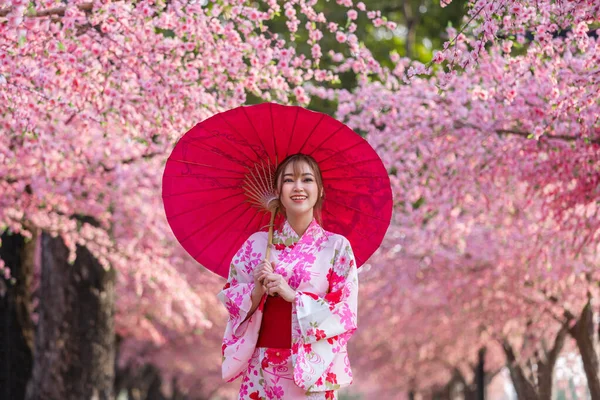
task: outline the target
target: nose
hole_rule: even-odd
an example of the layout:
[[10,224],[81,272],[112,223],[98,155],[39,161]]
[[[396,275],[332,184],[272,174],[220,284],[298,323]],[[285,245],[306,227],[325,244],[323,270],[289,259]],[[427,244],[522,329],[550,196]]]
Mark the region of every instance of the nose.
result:
[[303,187],[302,179],[296,179],[294,182],[294,191],[301,191],[301,190]]

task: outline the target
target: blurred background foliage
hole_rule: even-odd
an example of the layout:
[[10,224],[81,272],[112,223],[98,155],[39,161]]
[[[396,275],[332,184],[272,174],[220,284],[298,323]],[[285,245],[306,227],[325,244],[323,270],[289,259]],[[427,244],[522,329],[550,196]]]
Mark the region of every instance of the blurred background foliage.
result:
[[[368,10],[380,10],[382,19],[398,24],[393,32],[385,27],[374,27],[364,11],[358,11],[358,17],[354,22],[357,26],[355,33],[360,41],[371,51],[375,59],[386,67],[393,67],[389,56],[395,52],[401,56],[426,63],[430,61],[434,50],[440,49],[447,39],[446,30],[447,26],[460,27],[462,18],[466,13],[467,0],[455,0],[445,8],[440,7],[439,0],[362,0]],[[317,2],[316,10],[324,13],[328,21],[334,22],[346,28],[350,23],[347,13],[351,8],[339,5],[335,0]],[[330,50],[344,54],[344,46],[337,42],[333,34],[325,35],[320,42],[324,54],[319,67],[328,70],[333,64],[327,53]],[[300,29],[295,38],[294,44],[297,54],[310,54],[311,50],[306,29]],[[351,71],[340,74],[340,82],[329,87],[351,90],[357,86],[356,75]],[[338,106],[334,103],[314,97],[307,108],[333,114]],[[268,23],[269,29],[281,35],[290,35],[283,12],[279,16]],[[249,94],[247,104],[253,104],[263,102]],[[327,31],[327,26],[319,26],[320,30]],[[303,18],[301,26],[306,23],[306,18]],[[255,5],[260,8],[260,4]]]

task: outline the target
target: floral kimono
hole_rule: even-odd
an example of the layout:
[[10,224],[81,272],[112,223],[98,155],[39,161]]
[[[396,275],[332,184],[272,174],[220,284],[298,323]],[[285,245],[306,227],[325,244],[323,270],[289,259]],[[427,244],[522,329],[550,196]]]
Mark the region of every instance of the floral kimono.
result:
[[349,241],[343,236],[325,231],[314,219],[300,239],[286,220],[280,230],[274,232],[271,259],[276,265],[275,272],[283,276],[296,294],[292,307],[292,346],[290,350],[282,349],[256,348],[265,302],[267,295],[263,296],[260,305],[251,316],[247,318],[251,305],[251,293],[254,286],[253,269],[264,257],[267,244],[267,232],[258,232],[250,236],[233,258],[227,283],[218,296],[230,313],[222,345],[223,357],[222,371],[224,380],[231,381],[243,375],[240,399],[250,399],[335,398],[336,390],[351,383],[352,377],[347,351],[347,343],[357,326],[357,307],[358,287],[357,268]]

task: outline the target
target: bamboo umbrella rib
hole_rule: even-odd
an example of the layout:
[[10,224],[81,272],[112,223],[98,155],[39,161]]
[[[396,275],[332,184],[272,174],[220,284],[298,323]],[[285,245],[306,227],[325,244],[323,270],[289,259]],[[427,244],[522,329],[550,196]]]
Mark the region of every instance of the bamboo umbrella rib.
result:
[[383,218],[376,216],[375,216],[368,214],[361,210],[351,206],[345,204],[339,201],[337,201],[333,199],[327,199],[328,202],[332,202],[354,211],[360,214],[370,218],[384,222],[386,222],[387,221]]
[[328,157],[324,159],[319,160],[319,164],[322,165],[323,163],[339,154],[344,153],[354,148],[365,144],[370,147],[367,142],[363,139],[361,137],[360,141],[357,141],[356,143],[349,147],[339,151],[332,154]]
[[[172,194],[164,195],[163,193],[162,198],[167,198],[173,197],[184,196],[190,194],[201,193],[219,190],[234,189],[238,189],[240,185],[236,185],[234,186],[229,186],[217,187],[202,189],[195,190],[187,192],[180,192]],[[240,179],[238,178],[231,178],[234,179]]]
[[170,158],[169,161],[178,162],[180,163],[194,165],[204,167],[221,171],[225,171],[244,175],[244,172],[236,170],[233,170],[225,168],[221,168],[213,165],[194,162],[185,160],[175,159]]
[[273,106],[270,102],[269,104],[269,108],[271,124],[272,132],[271,130],[271,135],[273,139],[273,151],[276,156],[277,153],[277,145],[275,132],[274,127],[274,121],[272,107]]
[[[246,110],[244,107],[241,107],[242,110],[248,121],[252,127],[256,135],[256,136],[261,144],[263,149],[267,150],[267,147],[263,141],[262,140],[258,131],[255,127]],[[262,157],[258,157],[259,159]]]
[[[380,159],[378,158],[374,159],[364,160],[357,162],[343,165],[344,168],[349,167],[365,164],[373,162],[380,162]],[[320,171],[323,173],[325,173],[334,170],[339,169],[339,167],[333,167],[331,168]]]
[[[235,132],[236,132],[239,137],[244,137],[244,135],[243,135],[232,126],[222,114],[221,112],[220,114],[218,114],[222,120],[224,120],[227,125]],[[248,146],[253,152],[256,156],[258,158],[262,157],[256,152],[252,146]],[[258,138],[262,145],[262,142],[260,141],[260,137],[258,137]],[[244,114],[246,114],[247,119],[248,117],[244,110]],[[243,106],[242,109],[243,111]],[[264,149],[264,144],[263,147]]]
[[324,119],[326,115],[322,113],[321,117],[317,123],[306,137],[303,144],[302,145],[298,151],[298,153],[301,153],[304,147],[308,141],[309,139],[316,130],[317,128],[321,123]]
[[183,215],[199,210],[207,206],[208,206],[230,199],[234,197],[243,196],[244,194],[240,192],[239,192],[232,195],[210,202],[202,204],[193,209],[188,210],[181,212],[177,214],[173,214],[169,217],[173,218],[176,218]]
[[254,220],[256,216],[261,215],[256,213],[255,213],[240,233],[235,239],[235,240],[231,241],[231,246],[226,250],[228,251],[223,252],[223,256],[220,261],[218,265],[222,265],[225,260],[225,259],[232,249],[236,244],[242,235],[246,233],[247,232],[249,227]]
[[314,146],[314,148],[313,152],[310,153],[310,155],[314,154],[314,152],[318,151],[320,147],[324,144],[331,138],[336,134],[343,129],[344,126],[342,125],[336,130],[335,130],[320,143],[318,145]]
[[[201,140],[183,140],[180,142],[185,144],[199,149],[206,150],[216,155],[223,157],[224,160],[230,161],[236,163],[236,162],[223,156],[223,154],[214,150],[220,150],[213,146],[210,146],[205,140],[199,141]],[[242,152],[237,152],[242,155],[251,163],[254,161],[252,159]],[[241,163],[241,159],[240,162],[237,162],[238,165],[247,166],[247,164]],[[231,146],[231,148],[238,148],[235,146]],[[224,138],[228,139],[227,137]]]
[[192,236],[203,229],[211,225],[215,222],[219,220],[223,215],[231,212],[237,208],[248,204],[242,202],[235,205],[221,214],[216,215],[213,219],[209,221],[205,224],[201,226],[197,229],[192,232],[185,237],[180,239],[180,243],[182,243],[186,241]]
[[386,174],[386,176],[361,176],[341,177],[329,177],[328,176],[327,181],[346,180],[380,180],[385,179],[389,180],[389,178]]
[[[227,231],[230,227],[229,224],[222,224],[222,229],[216,234],[212,236],[211,240],[207,242],[201,250],[193,256],[194,259],[198,259],[196,258],[201,255],[207,248],[215,242],[217,238]],[[239,215],[234,216],[233,220],[235,220],[241,217],[248,209],[242,211]],[[223,215],[219,215],[219,217],[221,216]],[[243,204],[245,203],[240,203]]]
[[[354,233],[363,238],[366,240],[370,241],[373,239],[369,236],[366,236],[365,234],[358,230],[353,230],[353,234]],[[334,217],[336,215],[326,209],[323,210],[323,211],[328,214]]]
[[297,121],[300,110],[299,106],[297,109],[296,107],[296,114],[294,119],[294,123],[293,123],[291,132],[289,136],[288,144],[286,148],[286,158],[290,155],[289,152],[289,151],[294,134]]

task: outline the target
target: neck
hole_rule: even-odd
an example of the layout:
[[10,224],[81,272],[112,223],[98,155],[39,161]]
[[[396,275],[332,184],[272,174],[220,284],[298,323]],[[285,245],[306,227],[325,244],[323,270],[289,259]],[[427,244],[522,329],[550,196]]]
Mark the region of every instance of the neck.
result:
[[313,219],[313,213],[311,209],[311,212],[306,214],[298,215],[293,215],[287,214],[287,220],[291,228],[297,233],[300,238],[307,229]]

